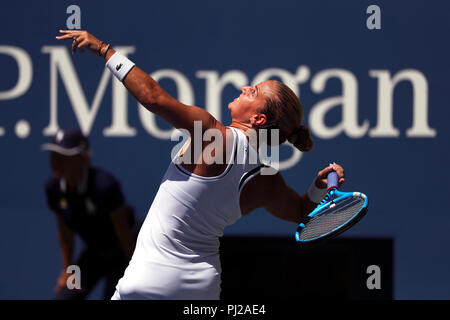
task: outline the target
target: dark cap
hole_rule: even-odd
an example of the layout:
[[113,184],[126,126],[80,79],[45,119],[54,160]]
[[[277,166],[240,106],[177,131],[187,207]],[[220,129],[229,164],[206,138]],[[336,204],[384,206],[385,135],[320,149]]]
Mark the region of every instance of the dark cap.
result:
[[79,129],[60,129],[57,133],[53,139],[51,143],[46,143],[41,146],[41,149],[45,151],[52,151],[67,156],[72,156],[83,153],[87,152],[89,149],[89,145],[88,140],[82,133]]

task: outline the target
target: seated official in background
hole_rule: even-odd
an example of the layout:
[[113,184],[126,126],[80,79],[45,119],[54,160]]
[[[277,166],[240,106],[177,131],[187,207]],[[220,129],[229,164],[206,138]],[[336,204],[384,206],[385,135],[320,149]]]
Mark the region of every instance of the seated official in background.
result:
[[[117,282],[122,276],[133,253],[138,229],[133,209],[126,204],[119,182],[112,175],[101,169],[90,166],[91,155],[88,140],[79,130],[60,130],[51,143],[44,144],[41,149],[51,151],[50,163],[53,176],[46,181],[45,188],[49,208],[56,214],[59,240],[62,252],[63,268],[57,282],[54,299],[84,299],[92,290],[99,280],[105,277],[106,281],[103,298],[108,299],[113,295]],[[80,268],[81,282],[81,289],[69,289],[66,283],[71,273],[67,273],[68,265],[76,265]],[[74,259],[74,234],[78,234],[84,243],[84,248],[78,259]]]

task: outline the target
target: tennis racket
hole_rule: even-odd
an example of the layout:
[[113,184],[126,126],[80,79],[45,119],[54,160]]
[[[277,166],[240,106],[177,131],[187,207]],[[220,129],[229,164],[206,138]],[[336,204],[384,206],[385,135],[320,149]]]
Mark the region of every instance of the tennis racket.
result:
[[336,172],[332,171],[327,175],[327,183],[328,189],[327,194],[314,210],[306,217],[305,221],[301,222],[298,227],[295,236],[297,243],[302,244],[310,244],[315,243],[332,238],[343,232],[351,227],[355,224],[366,214],[368,206],[368,199],[365,194],[358,192],[342,192],[337,189],[338,183],[338,176]]

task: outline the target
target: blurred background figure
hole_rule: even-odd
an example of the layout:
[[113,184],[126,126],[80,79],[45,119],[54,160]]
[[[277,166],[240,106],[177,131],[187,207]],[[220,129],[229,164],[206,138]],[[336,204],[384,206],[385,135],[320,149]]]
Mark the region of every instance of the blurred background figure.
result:
[[[61,248],[63,266],[56,285],[54,299],[84,299],[92,290],[101,278],[106,278],[103,299],[110,299],[114,292],[115,286],[122,275],[132,255],[138,230],[138,225],[133,209],[127,205],[119,183],[110,173],[90,165],[91,157],[88,140],[78,129],[65,129],[59,131],[51,143],[42,144],[42,149],[50,152],[50,163],[52,175],[45,183],[45,188],[48,206],[56,215],[58,230],[58,236]],[[69,289],[66,284],[72,273],[67,273],[68,265],[77,265],[81,272],[81,289]],[[74,253],[74,237],[76,233],[83,241],[84,247],[79,257],[75,260]]]

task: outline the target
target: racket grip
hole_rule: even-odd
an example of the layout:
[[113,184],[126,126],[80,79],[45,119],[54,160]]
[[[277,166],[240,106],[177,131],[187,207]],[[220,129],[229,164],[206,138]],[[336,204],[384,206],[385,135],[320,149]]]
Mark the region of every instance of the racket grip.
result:
[[333,187],[338,187],[338,176],[336,172],[334,171],[333,171],[329,173],[327,177],[327,188],[329,189]]

